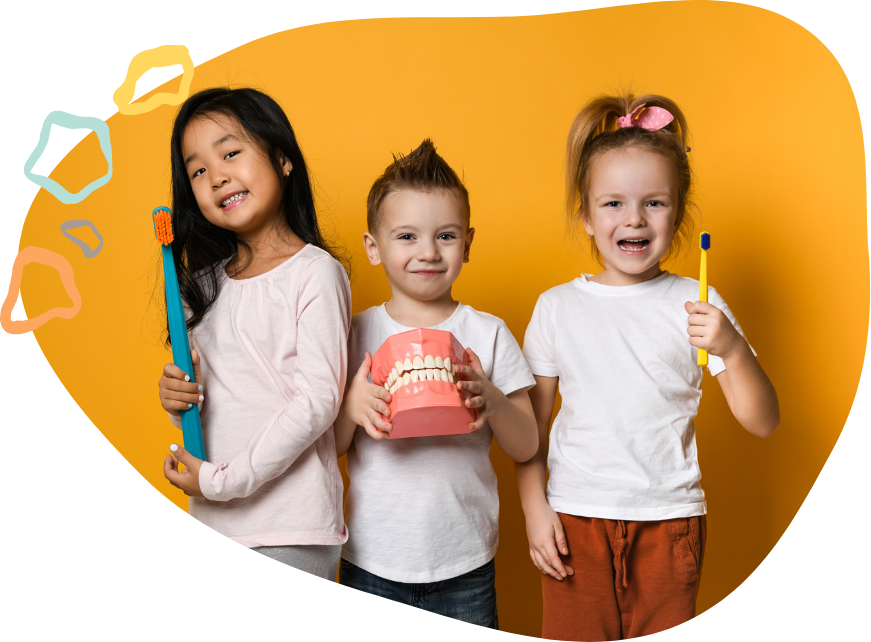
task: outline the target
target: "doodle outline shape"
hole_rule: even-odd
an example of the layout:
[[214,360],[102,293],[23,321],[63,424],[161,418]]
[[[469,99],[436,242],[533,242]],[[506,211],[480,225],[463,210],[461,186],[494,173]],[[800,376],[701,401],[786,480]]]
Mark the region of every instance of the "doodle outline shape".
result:
[[[71,319],[80,311],[82,303],[81,296],[75,284],[73,268],[67,259],[61,255],[47,249],[33,246],[29,246],[21,250],[14,261],[8,294],[0,309],[0,325],[8,334],[23,334],[37,329],[50,320],[56,317]],[[31,319],[16,321],[11,320],[11,314],[18,297],[24,266],[34,262],[55,268],[58,272],[65,290],[73,303],[73,307],[59,307],[53,308]]]
[[[168,105],[175,106],[181,104],[188,96],[194,72],[194,66],[188,49],[182,45],[165,45],[149,50],[144,50],[133,57],[129,65],[127,75],[122,83],[113,94],[113,100],[122,115],[139,115],[149,112],[162,105]],[[152,68],[170,66],[181,63],[183,71],[178,92],[172,94],[164,92],[157,93],[141,103],[130,103],[134,96],[136,82],[143,74]]]
[[[39,186],[45,189],[64,204],[76,204],[82,201],[94,191],[110,181],[113,171],[111,142],[108,124],[98,118],[77,116],[61,111],[53,111],[45,119],[40,135],[39,142],[24,165],[24,172],[27,178]],[[96,133],[101,149],[108,164],[108,170],[106,174],[90,183],[77,193],[73,194],[51,178],[33,173],[33,168],[46,147],[49,139],[52,123],[67,129],[90,129]]]
[[[60,228],[64,236],[80,247],[87,259],[94,258],[101,250],[103,246],[103,237],[93,223],[87,220],[70,220],[61,224]],[[74,229],[86,226],[90,227],[99,241],[97,247],[93,249],[85,242],[68,233],[68,229]]]

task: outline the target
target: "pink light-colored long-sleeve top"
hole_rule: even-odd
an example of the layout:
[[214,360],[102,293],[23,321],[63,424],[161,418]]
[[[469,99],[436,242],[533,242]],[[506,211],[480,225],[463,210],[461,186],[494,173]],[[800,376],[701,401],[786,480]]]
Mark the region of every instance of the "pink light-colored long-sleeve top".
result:
[[223,274],[219,295],[203,322],[192,331],[192,348],[199,350],[205,399],[202,415],[206,460],[200,469],[199,484],[205,498],[191,497],[189,513],[219,532],[248,547],[312,544],[342,544],[348,539],[342,512],[342,479],[337,466],[333,425],[342,399],[347,370],[347,341],[351,309],[349,281],[343,267],[325,252],[309,244],[290,259],[270,271],[250,279],[234,280]]

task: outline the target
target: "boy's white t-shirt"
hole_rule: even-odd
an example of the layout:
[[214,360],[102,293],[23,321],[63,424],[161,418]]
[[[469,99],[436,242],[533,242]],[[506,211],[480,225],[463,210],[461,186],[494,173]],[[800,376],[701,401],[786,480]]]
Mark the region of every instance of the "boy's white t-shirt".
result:
[[[549,290],[539,297],[525,336],[523,352],[535,375],[558,378],[562,404],[549,438],[547,500],[557,512],[580,516],[629,520],[660,520],[706,514],[706,507],[697,455],[694,420],[700,403],[703,371],[697,364],[697,349],[689,344],[688,317],[683,303],[698,300],[699,282],[666,272],[641,284],[617,287],[588,281],[589,274]],[[710,287],[708,302],[722,310],[743,337],[743,332],[722,297]],[[709,372],[715,376],[726,369],[721,358],[709,354]]]
[[[455,577],[475,569],[492,559],[497,550],[499,501],[496,476],[488,456],[493,436],[488,422],[470,434],[378,440],[371,439],[362,427],[357,427],[348,457],[350,485],[346,501],[346,521],[350,534],[341,557],[367,571],[388,580],[410,583],[434,582]],[[530,387],[535,383],[518,343],[502,320],[459,303],[451,317],[431,329],[450,331],[462,345],[475,351],[489,380],[505,394]],[[382,304],[354,316],[349,337],[349,381],[356,373],[367,351],[373,355],[389,336],[413,329],[394,322]]]

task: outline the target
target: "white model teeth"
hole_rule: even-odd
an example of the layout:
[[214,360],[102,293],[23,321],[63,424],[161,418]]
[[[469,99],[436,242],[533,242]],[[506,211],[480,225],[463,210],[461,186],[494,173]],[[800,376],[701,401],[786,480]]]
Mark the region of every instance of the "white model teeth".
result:
[[225,207],[234,202],[248,195],[248,191],[238,193],[222,202],[222,207]]
[[426,381],[442,381],[450,383],[457,381],[456,368],[449,357],[444,359],[440,356],[427,355],[423,357],[419,356],[405,358],[404,361],[396,361],[383,386],[391,393],[410,383]]

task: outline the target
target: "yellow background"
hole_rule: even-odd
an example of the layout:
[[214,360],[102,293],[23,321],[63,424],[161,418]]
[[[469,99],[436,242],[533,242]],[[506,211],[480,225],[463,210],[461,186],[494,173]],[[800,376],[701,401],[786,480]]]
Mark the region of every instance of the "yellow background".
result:
[[[689,117],[702,227],[713,235],[708,277],[730,304],[780,394],[782,425],[768,441],[751,437],[734,421],[714,380],[706,378],[697,429],[710,532],[698,607],[708,609],[742,582],[771,550],[803,501],[839,435],[856,393],[867,336],[869,282],[863,148],[859,116],[848,81],[830,52],[802,27],[766,10],[724,3],[661,3],[538,17],[471,19],[388,19],[315,25],[262,38],[196,67],[192,92],[217,85],[253,86],[274,96],[288,112],[314,176],[321,219],[328,234],[355,256],[352,283],[355,313],[382,302],[390,295],[382,271],[368,267],[360,243],[368,188],[398,150],[407,152],[431,136],[447,161],[466,177],[477,234],[471,258],[454,290],[459,300],[503,318],[520,341],[539,293],[594,268],[585,249],[566,239],[561,209],[564,143],[571,120],[587,97],[629,85],[675,99]],[[169,203],[169,140],[175,108],[165,106],[143,115],[110,117],[114,179],[79,205],[64,205],[40,190],[24,224],[20,246],[37,245],[62,254],[72,262],[84,304],[74,320],[54,319],[35,332],[41,348],[68,391],[106,437],[155,488],[182,507],[187,499],[163,480],[162,463],[169,444],[180,437],[159,407],[156,383],[169,354],[160,343],[161,320],[154,289],[160,264],[150,216],[152,207]],[[540,632],[540,574],[530,563],[511,462],[494,445],[492,459],[499,478],[501,509],[497,583],[501,628],[533,636]],[[51,175],[73,193],[106,171],[95,135],[89,135]],[[68,301],[53,269],[30,264],[20,289],[28,318]],[[90,219],[106,239],[103,251],[91,260],[60,234],[59,225],[69,219]],[[697,276],[698,254],[692,251],[666,267],[682,275]],[[155,91],[176,91],[178,78]]]

